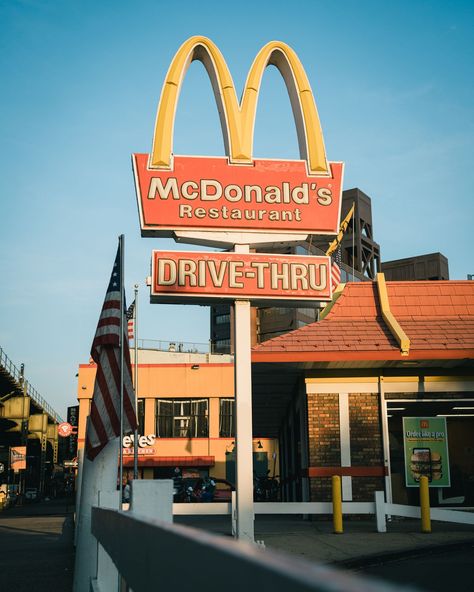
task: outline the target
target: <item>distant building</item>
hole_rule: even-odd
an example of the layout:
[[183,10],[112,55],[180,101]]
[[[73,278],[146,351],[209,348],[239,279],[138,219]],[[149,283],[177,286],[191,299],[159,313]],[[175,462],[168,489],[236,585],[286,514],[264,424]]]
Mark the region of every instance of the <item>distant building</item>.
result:
[[[234,366],[233,356],[187,352],[138,349],[138,386],[137,390],[138,416],[138,473],[140,478],[148,479],[173,478],[176,466],[181,469],[183,477],[195,480],[209,476],[235,483],[235,466],[236,460],[235,441]],[[265,476],[269,470],[272,476],[277,474],[279,458],[277,433],[267,438],[266,426],[254,428],[253,455],[254,470],[257,475]],[[79,365],[78,378],[78,450],[83,449],[85,444],[86,423],[92,398],[97,367],[93,361]],[[133,474],[133,443],[130,436],[124,436],[123,441],[124,470],[129,479]],[[225,501],[230,501],[231,493],[228,487],[220,496],[229,494]],[[131,353],[133,364],[135,352],[132,348]],[[218,489],[226,484],[218,484]]]
[[396,281],[429,280],[449,280],[449,273],[448,260],[445,256],[438,252],[419,256],[383,262],[381,266],[387,280]]
[[[355,210],[342,242],[340,256],[341,282],[374,280],[380,268],[380,248],[373,238],[373,230],[371,206],[371,199],[357,187],[343,192],[341,214],[341,220],[346,216],[353,204],[355,204]],[[252,346],[301,327],[318,320],[320,306],[316,304],[305,308],[283,307],[257,307],[253,309],[252,336]],[[233,353],[232,340],[231,306],[226,304],[211,306],[210,333],[213,353]],[[272,248],[264,247],[260,252],[273,253],[307,255],[324,255],[334,236],[315,235],[297,245],[276,244]]]
[[[380,269],[380,245],[375,242],[372,218],[371,198],[358,188],[343,191],[341,214],[341,220],[343,220],[353,205],[355,206],[354,214],[344,235],[341,246],[341,254],[342,262],[349,269],[354,271],[354,275],[362,279],[375,279],[377,273]],[[325,252],[330,241],[326,237],[316,236],[312,242]],[[340,280],[344,283],[352,280],[343,275]]]

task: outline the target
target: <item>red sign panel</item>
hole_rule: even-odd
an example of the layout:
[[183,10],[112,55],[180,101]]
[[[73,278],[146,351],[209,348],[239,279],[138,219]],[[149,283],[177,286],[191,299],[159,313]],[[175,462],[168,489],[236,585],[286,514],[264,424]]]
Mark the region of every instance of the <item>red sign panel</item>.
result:
[[329,163],[331,176],[318,176],[308,175],[305,160],[291,161],[255,159],[252,165],[229,165],[227,158],[174,156],[172,170],[158,170],[148,168],[149,154],[134,154],[133,162],[142,233],[142,236],[169,235],[172,230],[206,230],[284,232],[307,234],[337,234],[339,225],[342,187],[343,163]]
[[61,437],[68,437],[72,434],[73,430],[73,426],[69,423],[67,422],[63,422],[58,425],[58,435]]
[[193,298],[201,302],[219,298],[239,298],[264,301],[270,300],[283,300],[288,303],[292,301],[296,302],[330,300],[332,295],[331,288],[330,257],[324,257],[259,254],[241,254],[233,252],[193,252],[153,251],[152,258],[151,301],[172,302]]
[[17,446],[10,448],[10,469],[13,469],[15,473],[21,470],[26,470],[26,446]]

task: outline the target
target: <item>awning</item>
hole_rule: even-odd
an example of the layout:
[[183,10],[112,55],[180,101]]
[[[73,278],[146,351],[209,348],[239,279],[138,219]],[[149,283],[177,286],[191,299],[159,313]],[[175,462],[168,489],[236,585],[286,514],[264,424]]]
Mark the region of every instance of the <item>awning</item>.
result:
[[[142,456],[138,455],[138,465],[141,467],[207,467],[215,465],[215,456],[189,456],[181,457],[177,456],[171,457],[147,456]],[[123,466],[129,468],[133,467],[134,461],[133,456],[127,456],[129,455],[123,457]]]

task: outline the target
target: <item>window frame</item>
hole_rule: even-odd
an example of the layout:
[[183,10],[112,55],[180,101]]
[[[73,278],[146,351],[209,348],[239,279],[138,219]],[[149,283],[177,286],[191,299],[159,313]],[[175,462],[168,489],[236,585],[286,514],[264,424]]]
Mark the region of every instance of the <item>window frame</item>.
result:
[[[158,398],[156,401],[156,411],[155,432],[157,437],[162,438],[209,438],[209,398]],[[168,404],[168,412],[165,411]],[[201,406],[203,411],[200,411]]]
[[[219,438],[235,438],[235,398],[229,397],[223,397],[219,399]],[[223,413],[223,408],[227,405],[230,410],[230,412]],[[228,427],[224,425],[226,418],[229,424]]]

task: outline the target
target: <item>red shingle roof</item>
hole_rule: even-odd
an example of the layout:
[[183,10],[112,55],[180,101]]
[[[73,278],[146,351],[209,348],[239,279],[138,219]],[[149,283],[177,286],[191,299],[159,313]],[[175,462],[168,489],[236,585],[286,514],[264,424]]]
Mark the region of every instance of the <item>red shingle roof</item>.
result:
[[[291,357],[292,361],[354,360],[385,359],[401,359],[400,349],[396,340],[382,318],[376,282],[348,283],[325,319],[262,343],[254,348],[252,357],[253,361],[271,361],[283,353],[282,360]],[[420,281],[416,282],[387,282],[387,292],[391,311],[411,341],[410,354],[402,359],[474,358],[474,282],[464,281]]]

